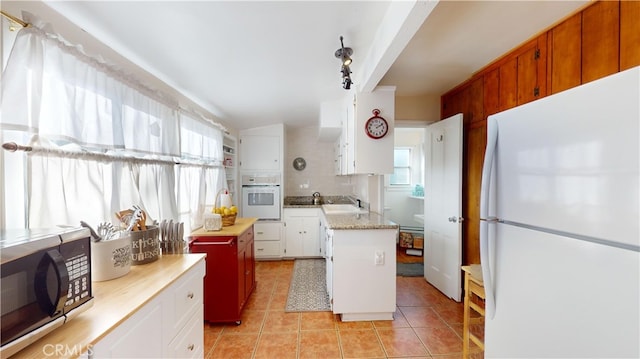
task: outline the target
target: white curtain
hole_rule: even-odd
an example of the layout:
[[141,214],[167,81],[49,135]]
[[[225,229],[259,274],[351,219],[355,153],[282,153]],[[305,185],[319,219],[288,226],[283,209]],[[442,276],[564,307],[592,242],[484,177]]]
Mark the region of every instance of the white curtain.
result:
[[10,207],[27,212],[29,228],[48,227],[58,225],[77,225],[80,220],[95,224],[102,221],[115,221],[114,212],[136,205],[143,207],[151,220],[171,219],[184,221],[190,227],[201,225],[203,209],[219,189],[226,187],[222,158],[222,128],[201,116],[178,109],[177,101],[151,89],[136,81],[134,77],[84,53],[80,46],[73,46],[35,19],[22,14],[34,27],[20,29],[3,73],[0,127],[2,137],[9,133],[21,133],[32,138],[30,144],[35,148],[31,154],[17,153],[4,156],[22,156],[25,170],[20,174],[2,172],[2,178],[10,183],[4,187],[26,188],[26,207],[16,203]]
[[[228,188],[224,167],[222,166],[223,156],[222,148],[223,136],[221,129],[213,127],[198,115],[184,111],[180,115],[181,139],[181,148],[182,158],[191,159],[204,166],[180,166],[179,203],[179,211],[184,223],[191,228],[201,227],[203,223],[203,215],[205,210],[210,210],[214,205],[216,195],[221,189]],[[189,218],[188,224],[186,218]]]

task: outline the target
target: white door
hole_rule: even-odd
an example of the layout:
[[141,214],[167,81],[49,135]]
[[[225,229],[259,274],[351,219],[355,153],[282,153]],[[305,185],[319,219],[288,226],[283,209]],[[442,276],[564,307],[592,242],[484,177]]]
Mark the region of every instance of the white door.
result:
[[426,172],[425,181],[425,194],[424,263],[425,279],[446,295],[459,302],[461,298],[461,224],[462,218],[461,193],[462,171],[462,147],[463,127],[462,114],[458,114],[428,126],[425,144]]

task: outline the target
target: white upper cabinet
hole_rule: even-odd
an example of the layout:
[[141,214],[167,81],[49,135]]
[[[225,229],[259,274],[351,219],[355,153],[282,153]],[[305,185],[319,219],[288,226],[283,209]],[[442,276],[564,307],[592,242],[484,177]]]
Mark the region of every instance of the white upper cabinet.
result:
[[[394,169],[393,164],[394,136],[393,134],[395,118],[395,87],[389,86],[380,86],[370,93],[359,93],[347,100],[345,105],[347,117],[343,125],[340,141],[340,158],[341,164],[340,168],[341,174],[392,174]],[[371,118],[376,116],[372,111],[379,110],[377,117],[382,118],[388,127],[388,131],[382,138],[373,138],[367,134],[366,125]]]
[[337,101],[328,101],[321,104],[320,110],[319,133],[319,141],[335,141],[340,135],[342,131],[342,127],[346,116],[344,104],[344,101],[339,100]]
[[242,172],[255,171],[264,171],[281,172],[283,168],[282,162],[284,155],[283,151],[284,131],[284,125],[274,125],[240,131],[240,168]]

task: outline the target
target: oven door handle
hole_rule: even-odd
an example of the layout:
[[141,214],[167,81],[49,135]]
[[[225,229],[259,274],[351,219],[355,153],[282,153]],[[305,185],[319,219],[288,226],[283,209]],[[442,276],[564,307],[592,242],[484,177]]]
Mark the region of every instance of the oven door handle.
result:
[[[53,249],[46,252],[39,264],[35,275],[34,290],[36,297],[41,309],[50,316],[53,317],[61,312],[67,299],[69,282],[69,275],[64,258],[58,250]],[[50,287],[48,279],[49,268],[50,264],[53,268],[56,279],[56,287]]]

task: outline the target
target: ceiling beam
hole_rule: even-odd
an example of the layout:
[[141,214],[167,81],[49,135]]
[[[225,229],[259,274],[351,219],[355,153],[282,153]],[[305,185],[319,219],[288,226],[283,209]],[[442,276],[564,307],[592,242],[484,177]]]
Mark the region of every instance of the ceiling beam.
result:
[[440,0],[413,0],[411,1],[391,1],[389,7],[375,36],[373,43],[359,72],[355,77],[354,85],[358,88],[359,92],[372,92],[383,77],[435,7]]

